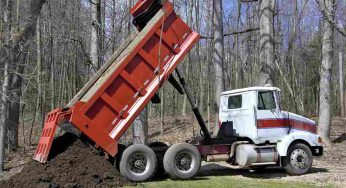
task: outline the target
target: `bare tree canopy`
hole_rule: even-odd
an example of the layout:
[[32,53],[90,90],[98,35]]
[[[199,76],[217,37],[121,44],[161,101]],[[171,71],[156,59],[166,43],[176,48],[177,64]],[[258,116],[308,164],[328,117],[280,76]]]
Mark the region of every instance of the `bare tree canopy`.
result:
[[[18,128],[19,120],[19,101],[12,101],[9,99],[14,97],[12,96],[20,97],[21,89],[23,68],[26,52],[29,47],[29,41],[33,38],[36,28],[37,21],[43,6],[46,1],[44,0],[31,0],[29,5],[28,18],[21,28],[17,31],[16,35],[13,35],[12,12],[13,0],[8,0],[6,4],[3,0],[0,8],[5,11],[3,17],[6,24],[5,27],[4,38],[5,48],[7,52],[5,60],[4,73],[5,78],[2,87],[2,94],[0,130],[0,170],[2,171],[4,167],[5,145],[7,138],[7,131],[9,128],[9,135],[12,135],[13,141],[7,143],[12,145],[13,149],[17,147]],[[13,71],[9,69],[13,67],[17,67],[17,74],[13,74]],[[10,89],[14,91],[10,94]]]
[[327,5],[329,4],[328,1],[329,0],[316,0],[317,4],[318,4],[321,11],[326,19],[339,33],[345,37],[346,37],[346,30],[342,25],[338,24],[336,20],[335,21],[334,13],[330,11]]

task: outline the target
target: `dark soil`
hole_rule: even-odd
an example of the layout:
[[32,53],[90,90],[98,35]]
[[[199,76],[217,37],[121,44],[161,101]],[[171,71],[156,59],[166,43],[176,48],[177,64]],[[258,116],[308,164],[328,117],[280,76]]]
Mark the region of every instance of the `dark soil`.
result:
[[11,187],[39,188],[48,187],[92,187],[117,187],[132,184],[123,178],[108,160],[103,157],[98,155],[96,151],[78,139],[76,135],[70,133],[66,133],[54,140],[51,152],[49,158],[49,160],[45,165],[35,161],[30,162],[20,173],[13,176],[8,180],[0,183],[0,188]]

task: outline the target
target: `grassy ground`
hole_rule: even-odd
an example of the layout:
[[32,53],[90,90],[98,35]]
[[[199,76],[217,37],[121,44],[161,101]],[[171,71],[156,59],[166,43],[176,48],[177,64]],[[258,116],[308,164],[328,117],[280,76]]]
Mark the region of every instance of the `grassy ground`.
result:
[[143,183],[139,183],[136,187],[155,188],[177,188],[175,187],[184,188],[221,188],[225,187],[244,188],[300,188],[304,188],[317,187],[311,184],[298,183],[294,182],[283,182],[271,180],[249,179],[236,178],[228,176],[207,176],[205,177],[198,177],[193,180],[187,180],[183,181],[179,180],[171,180],[169,179],[161,181]]

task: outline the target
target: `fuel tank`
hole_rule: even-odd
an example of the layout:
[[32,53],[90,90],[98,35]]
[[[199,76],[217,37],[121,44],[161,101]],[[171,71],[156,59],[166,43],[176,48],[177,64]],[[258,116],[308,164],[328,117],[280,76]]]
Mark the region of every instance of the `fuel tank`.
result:
[[276,163],[278,159],[278,154],[276,149],[274,145],[266,146],[259,146],[251,144],[242,144],[244,145],[239,145],[236,149],[236,161],[238,165],[243,167],[259,165],[276,164]]

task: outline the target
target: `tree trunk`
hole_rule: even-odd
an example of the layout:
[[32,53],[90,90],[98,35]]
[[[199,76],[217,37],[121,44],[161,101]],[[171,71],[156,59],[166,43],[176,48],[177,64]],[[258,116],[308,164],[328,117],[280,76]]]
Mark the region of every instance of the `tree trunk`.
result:
[[[187,83],[189,80],[189,70],[191,63],[191,58],[192,52],[190,51],[188,55],[186,64],[185,67],[186,65],[185,72],[185,76]],[[190,1],[188,10],[189,10],[188,13],[188,24],[191,25],[193,24],[192,18],[193,8],[193,1]],[[182,110],[182,115],[186,115],[187,105],[187,97],[185,94],[184,96]]]
[[106,7],[108,2],[105,1],[107,0],[103,0],[103,2],[101,5],[101,0],[100,1],[100,10],[99,23],[101,23],[101,24],[98,31],[99,31],[99,51],[99,58],[100,68],[104,63],[105,55],[105,51],[106,45],[105,47],[106,36],[105,38],[106,32]]
[[[129,11],[128,11],[128,15],[127,13],[128,18],[126,19],[128,19],[127,26],[127,33],[129,37],[131,33],[131,23],[132,25],[131,21],[132,17]],[[131,8],[133,3],[133,0],[128,0],[128,10],[132,9]]]
[[[215,28],[214,37],[214,50],[213,54],[215,77],[215,100],[214,111],[216,114],[216,123],[218,123],[218,113],[220,102],[220,96],[223,90],[224,90],[223,65],[224,48],[223,33],[223,15],[222,0],[215,0],[213,5],[214,9],[214,14],[213,23]],[[217,134],[219,126],[217,125],[215,126],[214,127],[214,135]]]
[[138,116],[133,123],[133,144],[145,144],[147,143],[148,131],[148,111],[146,106],[141,113]]
[[[52,19],[49,24],[50,40],[50,84],[51,92],[50,90],[51,104],[50,103],[51,108],[49,109],[53,110],[55,107],[55,71],[54,53],[54,38],[53,34]],[[51,8],[50,10],[49,8],[49,15],[51,19],[52,17]]]
[[[4,20],[5,13],[7,6],[7,0],[0,0],[0,20]],[[0,22],[0,29],[1,29],[0,31],[3,32],[3,30],[6,24],[5,22]]]
[[269,85],[274,85],[274,74],[275,70],[274,57],[274,30],[273,26],[274,22],[274,14],[275,0],[261,0],[260,3],[260,62],[261,66],[260,75],[260,85],[271,84]]
[[0,126],[0,173],[2,173],[4,168],[5,151],[7,139],[7,130],[9,126],[9,121],[8,117],[9,109],[9,90],[11,79],[10,65],[13,63],[12,51],[9,49],[11,44],[10,39],[11,41],[11,21],[12,13],[11,15],[12,4],[12,0],[10,0],[6,2],[8,3],[2,3],[3,17],[5,24],[5,32],[4,42],[8,44],[8,50],[9,54],[7,54],[7,58],[5,58],[4,71],[4,78],[2,87],[1,108],[0,115],[1,113]]
[[[326,18],[324,18],[323,25],[322,53],[322,58],[320,74],[320,94],[319,117],[319,121],[318,132],[322,139],[327,145],[331,144],[330,138],[331,112],[331,84],[333,57],[333,41],[334,29],[332,25],[328,22]],[[333,13],[333,0],[325,0],[326,7],[330,13]]]
[[[199,76],[198,80],[199,88],[199,100],[198,106],[202,114],[205,110],[204,109],[204,99],[205,87],[204,83],[205,73],[204,69],[205,65],[206,62],[201,58],[201,48],[202,50],[200,43],[198,43],[196,47],[197,56],[197,60],[199,63]],[[200,1],[196,1],[195,6],[196,27],[196,31],[200,33],[200,11]],[[209,37],[209,34],[208,35]]]
[[9,106],[8,108],[9,102],[8,103],[9,83],[10,82],[9,75],[9,61],[7,61],[5,62],[4,71],[4,77],[5,75],[4,82],[2,88],[2,93],[1,108],[0,115],[1,113],[0,132],[0,172],[1,174],[4,168],[4,164],[5,152],[6,144],[5,146],[6,140],[7,131],[8,119],[8,115],[7,117]]
[[37,54],[37,96],[36,107],[36,111],[37,115],[36,116],[39,123],[41,118],[42,112],[42,78],[41,80],[42,75],[42,71],[41,46],[41,38],[40,23],[40,19],[37,20],[36,31],[36,44],[37,50],[36,48]]
[[163,129],[165,118],[165,88],[162,88],[161,91],[161,96],[160,111],[160,133],[163,134]]
[[92,75],[94,75],[99,68],[99,32],[101,24],[100,21],[100,0],[91,0],[91,15],[92,23],[91,30],[90,49],[90,59],[92,64],[90,65],[92,66],[90,71],[92,77]]
[[344,95],[344,87],[343,83],[344,83],[343,77],[344,79],[343,70],[343,54],[341,50],[340,49],[339,56],[339,81],[340,89],[339,87],[340,93],[340,99],[341,115],[343,117],[345,117],[345,112]]
[[[211,54],[210,50],[211,46],[211,42],[209,39],[211,29],[211,25],[212,26],[210,21],[208,21],[206,31],[207,36],[208,36],[206,44],[206,60],[208,75],[210,75],[211,71],[211,62],[210,64]],[[210,81],[210,76],[207,76],[207,115],[208,121],[207,128],[208,126],[208,131],[212,131],[210,130],[211,112],[210,108],[211,104],[211,100]],[[207,4],[207,20],[209,20],[213,17],[212,14],[211,8],[212,2],[208,1]]]

